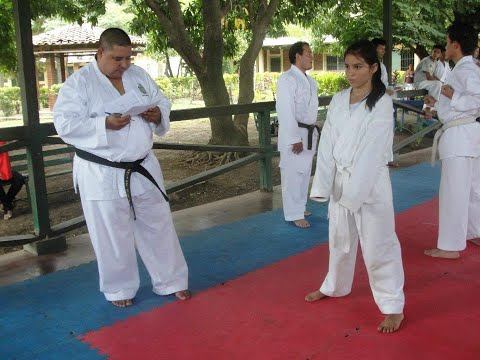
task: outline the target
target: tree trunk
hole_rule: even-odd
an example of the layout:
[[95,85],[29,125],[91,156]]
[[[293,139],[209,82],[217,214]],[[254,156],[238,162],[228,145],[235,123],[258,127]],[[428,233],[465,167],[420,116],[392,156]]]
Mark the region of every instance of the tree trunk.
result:
[[[252,26],[252,39],[246,51],[240,61],[239,90],[238,104],[245,104],[252,103],[254,99],[255,91],[254,87],[255,63],[257,57],[262,47],[263,41],[265,38],[268,25],[276,10],[278,8],[279,0],[271,0],[267,7],[261,9],[261,13],[258,14]],[[240,115],[236,115],[234,119],[235,126],[246,136],[248,142],[248,133],[247,128],[248,124],[249,114],[242,114]]]
[[429,56],[429,54],[425,47],[423,45],[417,44],[416,43],[416,47],[412,49],[416,55],[420,58],[420,60],[428,56]]
[[[144,0],[146,4],[158,17],[159,24],[169,37],[169,41],[180,56],[195,74],[199,82],[206,106],[230,105],[228,92],[223,77],[222,65],[224,52],[221,20],[224,15],[223,10],[228,11],[229,5],[222,9],[220,1],[204,1],[202,6],[203,32],[203,48],[200,53],[198,46],[194,45],[186,30],[181,8],[180,1],[170,0],[164,3],[153,0]],[[244,63],[241,67],[239,103],[251,103],[254,96],[253,80],[255,59],[261,47],[269,23],[279,4],[279,0],[272,0],[261,6],[258,13],[249,12],[252,24],[253,40],[246,52]],[[244,115],[242,119],[238,121],[239,126],[235,126],[232,116],[210,118],[212,134],[209,144],[248,145],[248,138],[246,128],[248,115]],[[164,5],[168,7],[169,16],[165,12]]]
[[[208,143],[217,145],[222,144],[248,146],[248,138],[246,134],[237,128],[232,120],[232,116],[220,116],[218,117],[211,117],[210,122],[212,134]],[[205,76],[203,77],[197,76],[199,81],[204,101],[206,106],[230,105],[229,96],[223,77],[220,71],[220,77],[217,73],[216,76]]]
[[173,73],[171,67],[170,58],[168,52],[169,51],[165,51],[166,60],[166,64],[165,75],[168,77],[173,77]]

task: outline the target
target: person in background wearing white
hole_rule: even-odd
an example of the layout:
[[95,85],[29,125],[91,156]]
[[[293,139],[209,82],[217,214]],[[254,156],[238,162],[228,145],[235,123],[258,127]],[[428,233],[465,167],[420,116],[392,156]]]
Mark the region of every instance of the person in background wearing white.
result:
[[315,153],[319,134],[319,130],[316,125],[318,109],[317,81],[305,73],[312,68],[313,54],[307,42],[297,42],[290,47],[289,54],[289,59],[291,63],[291,68],[280,76],[276,86],[276,110],[279,123],[278,138],[278,149],[280,153],[280,165],[282,196],[284,216],[285,220],[294,223],[297,227],[304,228],[310,227],[310,223],[304,218],[312,214],[306,208],[313,157]]
[[431,106],[436,105],[438,110],[438,116],[443,125],[439,132],[440,137],[438,143],[439,157],[441,161],[441,177],[439,195],[439,223],[437,248],[425,250],[425,255],[433,257],[455,259],[460,256],[460,252],[466,248],[467,240],[480,246],[480,177],[480,124],[477,120],[480,115],[480,69],[474,62],[471,55],[477,45],[478,39],[478,33],[471,26],[459,23],[454,23],[447,30],[446,57],[454,62],[455,66],[447,78],[441,90],[441,95],[437,103],[432,96],[425,96],[425,103]]
[[440,90],[442,83],[439,78],[435,76],[435,73],[437,65],[437,61],[441,55],[442,45],[434,45],[432,50],[431,55],[424,58],[420,61],[415,70],[414,82],[416,89],[426,89],[431,96],[437,100],[440,94]]
[[[376,49],[377,57],[379,61],[380,65],[381,75],[381,79],[388,91],[389,82],[388,77],[388,73],[386,67],[383,63],[383,59],[385,55],[386,49],[386,42],[384,39],[378,38],[374,38],[371,40]],[[393,94],[388,94],[391,95]]]

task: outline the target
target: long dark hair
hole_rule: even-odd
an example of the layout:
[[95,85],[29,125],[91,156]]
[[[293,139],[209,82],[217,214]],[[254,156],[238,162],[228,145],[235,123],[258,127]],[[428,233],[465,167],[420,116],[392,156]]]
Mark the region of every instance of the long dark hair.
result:
[[367,40],[359,40],[348,47],[344,55],[344,60],[347,55],[352,55],[356,57],[364,60],[368,65],[372,66],[377,63],[377,71],[373,74],[372,81],[372,89],[370,93],[366,99],[366,105],[369,109],[371,111],[379,99],[385,94],[386,90],[385,86],[381,79],[381,70],[380,63],[377,56],[376,49],[375,45],[371,41]]

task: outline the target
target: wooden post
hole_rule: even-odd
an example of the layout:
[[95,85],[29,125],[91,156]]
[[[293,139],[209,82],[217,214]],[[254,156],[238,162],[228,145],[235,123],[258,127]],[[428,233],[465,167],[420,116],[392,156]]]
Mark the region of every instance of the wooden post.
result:
[[30,197],[35,234],[43,239],[50,231],[50,224],[48,207],[47,194],[44,172],[44,163],[42,151],[42,141],[44,136],[40,130],[35,68],[35,60],[33,50],[31,24],[30,1],[13,0],[17,55],[19,70],[18,74],[19,86],[21,90],[22,107],[24,124],[27,128],[26,134],[26,151],[29,179],[28,184],[31,197]]
[[271,134],[270,115],[270,111],[263,111],[259,113],[259,142],[261,147],[265,148],[264,158],[260,162],[260,187],[261,191],[271,192],[273,191],[272,176],[272,153]]

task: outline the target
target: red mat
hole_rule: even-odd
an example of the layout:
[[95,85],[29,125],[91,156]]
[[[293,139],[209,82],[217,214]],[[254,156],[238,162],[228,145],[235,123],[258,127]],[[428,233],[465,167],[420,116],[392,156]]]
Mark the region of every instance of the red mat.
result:
[[437,201],[430,201],[397,216],[397,232],[402,244],[406,277],[406,318],[400,331],[394,334],[380,334],[375,330],[382,318],[372,298],[361,256],[359,260],[352,293],[348,297],[327,300],[308,305],[303,299],[305,294],[319,287],[327,271],[328,247],[323,245],[239,278],[197,294],[189,302],[175,302],[86,335],[81,338],[110,359],[260,359],[264,360],[277,359],[387,359],[391,360],[442,359],[480,359],[480,310],[478,306],[480,295],[480,248],[470,245],[458,261],[427,258],[422,254],[424,249],[435,246],[437,230]]

